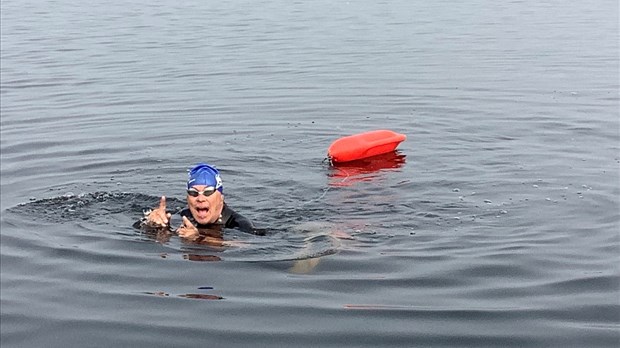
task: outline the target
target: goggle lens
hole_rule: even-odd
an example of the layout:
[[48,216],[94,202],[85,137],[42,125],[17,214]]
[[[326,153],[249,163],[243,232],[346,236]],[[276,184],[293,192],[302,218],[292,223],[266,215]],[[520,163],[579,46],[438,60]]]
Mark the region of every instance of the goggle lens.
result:
[[193,197],[197,197],[201,194],[203,194],[206,198],[214,193],[215,193],[216,189],[213,187],[208,187],[203,190],[204,191],[199,191],[193,188],[187,189],[187,194]]

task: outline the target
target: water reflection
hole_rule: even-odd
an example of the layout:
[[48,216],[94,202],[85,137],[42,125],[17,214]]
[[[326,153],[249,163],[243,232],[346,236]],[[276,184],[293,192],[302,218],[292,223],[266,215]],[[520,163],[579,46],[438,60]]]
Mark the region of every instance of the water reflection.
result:
[[334,163],[330,168],[330,172],[328,173],[329,185],[333,187],[346,186],[351,186],[360,182],[371,181],[379,175],[379,173],[385,170],[392,170],[401,168],[406,162],[406,155],[402,154],[397,150],[392,152],[354,161],[342,163]]
[[224,299],[223,297],[216,295],[205,294],[187,293],[189,294],[185,294],[179,295],[179,297],[191,299],[214,300],[220,300]]
[[[224,297],[217,295],[197,293],[186,293],[188,294],[183,294],[175,295],[178,297],[191,299],[212,300],[220,300],[224,299]],[[170,294],[164,291],[146,291],[148,292],[143,292],[144,294],[149,295],[160,297],[170,297]]]
[[209,262],[219,261],[223,260],[219,256],[215,255],[211,255],[191,254],[186,254],[182,256],[184,257],[183,258],[190,261]]
[[173,234],[169,229],[165,228],[161,228],[145,226],[141,227],[138,222],[137,224],[134,224],[134,228],[140,230],[143,236],[149,239],[156,241],[157,243],[164,244],[168,243]]
[[[230,246],[237,246],[235,242],[224,241],[222,229],[199,229],[200,237],[195,241],[182,240],[182,242],[186,245],[190,252],[183,254],[183,258],[190,261],[208,262],[219,261],[223,260],[220,256],[209,254],[205,254],[202,252],[209,251],[221,252]],[[147,238],[155,241],[161,244],[165,244],[169,243],[172,236],[177,234],[168,228],[142,226],[138,223],[133,226],[139,230],[141,234]],[[208,246],[208,250],[199,247]]]
[[200,235],[196,241],[191,241],[182,239],[183,243],[187,246],[188,253],[184,254],[183,258],[190,261],[203,262],[207,262],[222,261],[221,257],[217,255],[213,255],[212,253],[221,253],[228,247],[233,246],[233,243],[224,240],[222,229],[199,229],[199,233]]

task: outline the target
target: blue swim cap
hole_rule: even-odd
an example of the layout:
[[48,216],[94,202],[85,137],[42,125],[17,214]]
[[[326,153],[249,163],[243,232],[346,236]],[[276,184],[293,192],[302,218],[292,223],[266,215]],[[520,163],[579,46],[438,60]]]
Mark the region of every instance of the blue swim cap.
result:
[[189,171],[188,176],[187,188],[198,185],[211,186],[216,188],[221,193],[223,193],[223,187],[221,178],[217,169],[205,163],[199,163],[193,168]]

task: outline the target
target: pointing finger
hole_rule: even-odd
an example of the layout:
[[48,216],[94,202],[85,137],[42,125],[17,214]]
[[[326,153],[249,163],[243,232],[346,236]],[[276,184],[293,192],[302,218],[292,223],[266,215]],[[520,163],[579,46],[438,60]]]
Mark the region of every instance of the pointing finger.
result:
[[170,217],[170,216],[171,215],[166,213],[166,198],[167,197],[163,196],[160,198],[160,202],[158,210],[161,211],[157,214],[159,214],[161,221],[160,225],[164,226],[167,225]]

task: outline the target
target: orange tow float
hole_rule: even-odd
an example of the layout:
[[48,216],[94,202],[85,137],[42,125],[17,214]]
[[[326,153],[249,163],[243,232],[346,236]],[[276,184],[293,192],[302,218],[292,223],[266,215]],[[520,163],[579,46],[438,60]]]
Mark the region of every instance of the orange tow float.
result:
[[353,161],[394,151],[399,144],[406,139],[406,135],[387,130],[376,130],[343,137],[333,142],[328,149],[328,159],[333,163],[337,163]]

